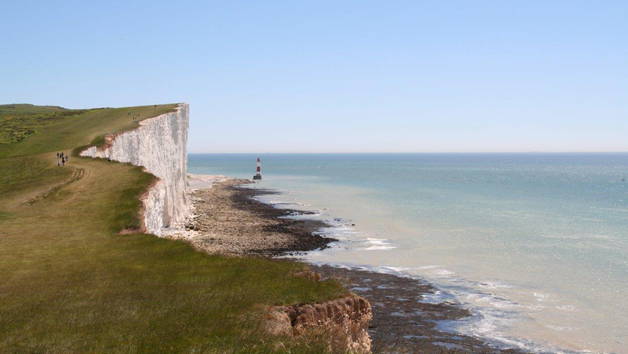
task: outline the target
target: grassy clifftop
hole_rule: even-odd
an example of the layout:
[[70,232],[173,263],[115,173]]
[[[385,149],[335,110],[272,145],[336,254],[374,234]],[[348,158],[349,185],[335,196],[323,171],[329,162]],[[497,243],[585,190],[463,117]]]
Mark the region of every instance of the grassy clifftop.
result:
[[[116,108],[81,110],[70,110],[57,107],[47,106],[17,105],[0,105],[0,123],[2,140],[0,140],[0,157],[29,155],[55,151],[70,150],[76,147],[89,144],[94,139],[107,133],[113,133],[132,129],[138,126],[141,120],[172,111],[176,108],[176,104],[122,108]],[[12,139],[12,137],[24,137],[19,139]]]
[[268,305],[325,301],[346,293],[336,282],[314,282],[304,278],[289,276],[303,265],[288,262],[211,256],[195,251],[186,243],[162,239],[149,235],[117,235],[117,231],[138,225],[139,196],[154,177],[129,164],[113,163],[98,159],[71,157],[66,167],[57,167],[56,151],[68,153],[74,148],[88,144],[104,134],[132,129],[142,120],[173,110],[176,105],[165,105],[108,109],[79,110],[25,105],[0,106],[0,124],[3,136],[18,136],[14,132],[30,131],[19,139],[0,140],[0,298],[0,353],[76,353],[80,352],[113,353],[141,353],[318,352],[324,350],[311,344],[283,338],[284,348],[264,335],[255,314]]

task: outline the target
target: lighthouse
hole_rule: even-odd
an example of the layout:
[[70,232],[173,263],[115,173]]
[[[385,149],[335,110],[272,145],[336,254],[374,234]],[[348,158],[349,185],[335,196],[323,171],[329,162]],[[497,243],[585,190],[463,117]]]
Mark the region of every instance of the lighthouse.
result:
[[259,156],[257,159],[257,172],[255,176],[253,176],[253,180],[260,180],[262,179],[261,170],[261,162]]

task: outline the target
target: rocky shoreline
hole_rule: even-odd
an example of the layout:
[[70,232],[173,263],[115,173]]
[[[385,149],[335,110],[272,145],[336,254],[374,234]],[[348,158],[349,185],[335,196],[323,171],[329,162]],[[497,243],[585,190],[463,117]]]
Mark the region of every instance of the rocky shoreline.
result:
[[353,292],[367,299],[371,304],[373,315],[368,331],[372,341],[372,349],[374,353],[386,353],[390,352],[413,353],[525,353],[515,349],[498,349],[476,338],[443,331],[437,328],[439,321],[460,320],[472,314],[458,304],[450,302],[436,303],[438,304],[422,302],[424,296],[433,293],[435,289],[431,284],[412,278],[363,270],[333,267],[328,265],[310,265],[311,269],[326,278],[337,279]]
[[328,225],[319,221],[299,221],[280,217],[290,215],[303,214],[307,212],[292,210],[281,210],[252,198],[257,195],[276,193],[270,190],[246,188],[240,186],[251,182],[247,180],[229,179],[214,184],[212,188],[195,190],[190,195],[193,205],[195,216],[185,227],[194,233],[194,237],[187,237],[194,246],[210,254],[220,254],[232,256],[255,256],[274,257],[326,248],[328,244],[337,240],[312,234],[317,230]]
[[[254,199],[255,196],[279,193],[273,190],[242,187],[248,180],[229,179],[215,184],[210,189],[198,189],[191,194],[196,216],[186,227],[196,233],[189,239],[196,247],[210,253],[218,253],[233,256],[254,256],[273,257],[290,255],[327,248],[328,244],[337,240],[313,234],[321,228],[330,226],[323,222],[314,220],[295,220],[284,216],[304,214],[309,212],[290,209],[280,209]],[[360,270],[334,267],[326,265],[310,265],[311,269],[325,278],[337,279],[354,293],[367,299],[371,304],[373,315],[368,332],[371,338],[373,352],[426,353],[470,352],[477,353],[524,353],[515,349],[498,349],[476,338],[445,332],[436,327],[440,321],[457,320],[470,316],[470,312],[457,304],[448,302],[435,304],[422,302],[423,297],[434,292],[434,286],[420,280],[393,275]]]

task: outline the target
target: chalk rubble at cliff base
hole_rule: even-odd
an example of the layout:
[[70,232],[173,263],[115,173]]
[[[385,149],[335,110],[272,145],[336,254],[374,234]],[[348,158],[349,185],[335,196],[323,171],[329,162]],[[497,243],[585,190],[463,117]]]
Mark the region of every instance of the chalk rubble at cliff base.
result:
[[238,186],[250,182],[246,180],[229,179],[215,184],[209,189],[199,189],[189,194],[195,216],[186,227],[198,233],[189,239],[194,246],[206,252],[234,256],[279,256],[294,252],[307,251],[324,248],[335,239],[314,235],[313,232],[326,225],[322,222],[312,221],[300,221],[278,218],[285,215],[299,212],[295,210],[280,210],[252,198],[253,196],[273,192],[265,190],[246,188],[242,188]]

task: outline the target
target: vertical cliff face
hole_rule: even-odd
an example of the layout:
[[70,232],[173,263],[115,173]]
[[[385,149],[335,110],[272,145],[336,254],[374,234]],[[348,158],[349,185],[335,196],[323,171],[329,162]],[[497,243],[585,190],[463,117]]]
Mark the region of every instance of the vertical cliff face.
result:
[[121,162],[128,162],[137,166],[142,166],[150,173],[158,177],[159,181],[152,186],[144,197],[143,224],[146,231],[161,236],[162,228],[183,223],[189,212],[186,192],[187,178],[187,144],[189,120],[189,104],[180,104],[174,112],[141,121],[139,127],[131,131],[105,136],[105,146],[99,148],[91,147],[81,153],[81,156],[108,158]]

